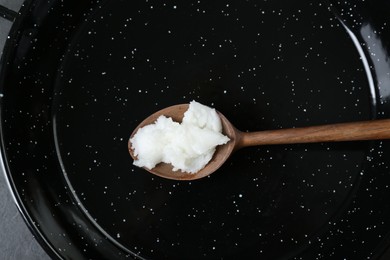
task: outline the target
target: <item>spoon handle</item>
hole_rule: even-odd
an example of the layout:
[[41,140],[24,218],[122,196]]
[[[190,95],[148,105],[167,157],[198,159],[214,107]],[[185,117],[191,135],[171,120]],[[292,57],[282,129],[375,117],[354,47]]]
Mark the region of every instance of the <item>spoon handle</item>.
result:
[[390,119],[383,119],[381,120],[374,120],[346,123],[332,124],[306,127],[264,131],[244,133],[243,132],[238,146],[241,147],[263,145],[290,144],[304,143],[327,142],[352,141],[363,140],[371,140],[390,139]]

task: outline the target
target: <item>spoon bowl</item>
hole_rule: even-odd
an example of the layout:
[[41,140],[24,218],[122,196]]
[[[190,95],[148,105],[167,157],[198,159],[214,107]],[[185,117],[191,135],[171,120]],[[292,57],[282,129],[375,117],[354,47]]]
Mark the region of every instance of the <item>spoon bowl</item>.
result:
[[[374,120],[347,123],[343,123],[285,129],[272,130],[253,132],[243,132],[234,127],[223,114],[217,111],[221,121],[222,127],[222,133],[230,138],[229,142],[223,145],[217,146],[216,150],[212,158],[204,168],[195,173],[189,173],[178,170],[174,172],[172,164],[162,163],[158,163],[153,169],[143,168],[151,173],[164,178],[176,180],[185,180],[189,181],[206,177],[221,167],[231,155],[235,151],[241,148],[250,146],[288,144],[304,143],[327,142],[354,141],[373,140],[390,139],[390,119]],[[135,161],[137,158],[131,144],[130,139],[137,133],[138,129],[155,122],[159,116],[163,115],[167,117],[171,117],[175,122],[181,122],[189,106],[188,104],[181,104],[172,106],[162,109],[143,120],[135,129],[131,135],[128,144],[128,149],[131,156]]]
[[[230,141],[226,144],[217,147],[213,157],[208,163],[206,167],[195,173],[182,172],[181,170],[173,171],[172,164],[160,163],[152,169],[142,167],[149,172],[164,178],[179,180],[193,180],[202,178],[208,176],[222,166],[229,157],[235,148],[236,140],[237,139],[236,135],[238,131],[233,126],[224,115],[217,111],[218,114],[221,120],[222,128],[223,129],[222,133],[230,138]],[[148,117],[139,124],[131,134],[130,139],[137,133],[138,129],[155,122],[159,116],[163,115],[167,117],[171,117],[175,122],[181,122],[184,116],[184,113],[188,110],[189,104],[179,104],[162,109]],[[135,161],[137,158],[131,146],[131,142],[129,140],[128,145],[129,153]]]

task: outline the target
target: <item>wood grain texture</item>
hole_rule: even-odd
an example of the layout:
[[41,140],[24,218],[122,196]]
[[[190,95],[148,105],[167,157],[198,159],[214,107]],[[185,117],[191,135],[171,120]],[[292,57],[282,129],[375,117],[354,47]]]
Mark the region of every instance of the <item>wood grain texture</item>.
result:
[[376,120],[356,122],[325,125],[286,129],[264,131],[248,133],[240,133],[241,137],[238,146],[241,147],[263,145],[291,144],[302,143],[327,142],[354,141],[390,139],[390,119],[385,119],[381,120]]
[[[217,111],[220,117],[224,136],[225,135],[231,139],[227,144],[217,147],[212,159],[205,167],[196,173],[192,174],[178,171],[174,171],[170,164],[161,163],[152,169],[143,168],[151,173],[161,177],[177,180],[193,180],[202,178],[207,176],[219,169],[228,159],[233,152],[239,149],[250,146],[308,143],[373,140],[390,139],[390,119],[362,121],[357,122],[333,124],[296,128],[272,130],[253,132],[243,132],[234,127],[224,115]],[[134,136],[138,129],[144,126],[155,122],[158,117],[162,115],[170,117],[177,122],[181,122],[183,117],[184,112],[188,109],[188,104],[180,104],[163,109],[153,114],[141,122],[131,134],[130,139]],[[132,158],[136,161],[136,157],[132,148],[130,140],[127,147]]]

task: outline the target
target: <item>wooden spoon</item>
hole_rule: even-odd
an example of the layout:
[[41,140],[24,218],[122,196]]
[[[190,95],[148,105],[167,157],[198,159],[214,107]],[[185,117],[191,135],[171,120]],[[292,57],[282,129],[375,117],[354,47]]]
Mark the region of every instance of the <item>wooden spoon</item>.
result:
[[[250,132],[243,132],[236,129],[228,120],[224,115],[217,111],[221,120],[223,130],[223,134],[228,136],[230,140],[227,144],[218,146],[212,160],[201,170],[193,174],[179,171],[173,171],[171,164],[161,163],[152,169],[144,168],[151,173],[165,178],[177,180],[195,180],[209,175],[221,167],[234,151],[244,147],[263,145],[291,144],[304,143],[329,142],[390,139],[390,119],[375,120],[347,123],[331,124],[325,125],[296,128]],[[154,123],[161,114],[171,118],[175,121],[181,122],[184,116],[184,112],[188,109],[189,104],[180,104],[163,109],[153,114],[140,123],[132,133],[130,139],[134,136],[138,129],[146,125]],[[129,140],[128,147],[132,159],[136,159]]]

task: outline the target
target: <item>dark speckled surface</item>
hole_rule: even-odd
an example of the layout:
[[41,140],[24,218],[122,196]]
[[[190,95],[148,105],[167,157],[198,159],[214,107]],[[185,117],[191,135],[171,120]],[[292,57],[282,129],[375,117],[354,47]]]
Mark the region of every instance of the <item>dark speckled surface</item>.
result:
[[[1,259],[12,260],[16,259],[27,260],[50,259],[35,239],[28,228],[17,208],[5,179],[4,172],[0,171],[0,176],[0,252]],[[12,25],[12,22],[0,17],[0,53],[2,52],[4,44],[7,38],[10,29]],[[0,5],[15,12],[17,12],[22,4],[23,0],[0,0]]]
[[45,238],[50,254],[72,259],[124,259],[132,256],[150,259],[377,259],[387,250],[390,225],[390,184],[389,169],[390,145],[389,141],[275,146],[246,149],[238,152],[219,170],[208,178],[192,182],[178,182],[155,177],[132,165],[127,150],[127,138],[134,127],[149,114],[164,107],[194,99],[218,109],[242,130],[260,130],[389,117],[390,88],[388,3],[380,0],[374,4],[363,1],[251,1],[235,2],[226,0],[165,2],[157,1],[55,1],[33,0],[10,47],[0,83],[2,87],[2,133],[12,187],[24,215],[28,217],[35,232]]

